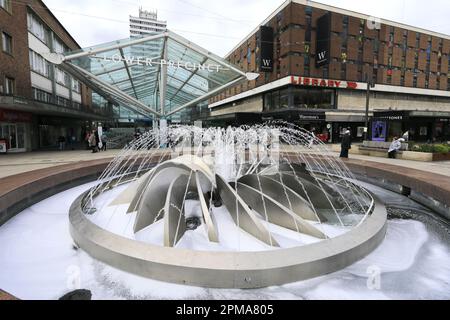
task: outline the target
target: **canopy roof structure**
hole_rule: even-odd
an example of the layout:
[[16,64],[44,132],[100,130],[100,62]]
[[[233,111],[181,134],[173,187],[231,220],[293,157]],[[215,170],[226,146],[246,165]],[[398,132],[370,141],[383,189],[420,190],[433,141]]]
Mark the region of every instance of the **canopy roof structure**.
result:
[[186,108],[202,102],[245,79],[254,80],[259,74],[246,73],[223,59],[170,31],[167,32],[141,38],[132,38],[99,45],[63,55],[52,53],[47,57],[51,62],[55,63],[116,103],[131,109],[140,114],[160,118],[169,117]]

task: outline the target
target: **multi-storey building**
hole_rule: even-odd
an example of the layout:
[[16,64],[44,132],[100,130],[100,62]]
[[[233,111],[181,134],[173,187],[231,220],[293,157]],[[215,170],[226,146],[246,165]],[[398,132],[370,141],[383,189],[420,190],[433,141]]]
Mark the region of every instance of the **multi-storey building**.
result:
[[248,118],[261,120],[280,119],[289,121],[324,134],[328,141],[338,141],[342,129],[351,128],[354,138],[362,138],[364,134],[367,83],[371,83],[370,104],[370,115],[378,128],[384,125],[384,140],[409,130],[412,139],[419,140],[445,139],[450,140],[450,36],[325,5],[305,0],[287,0],[255,30],[241,42],[226,56],[227,60],[250,72],[259,72],[260,76],[256,80],[243,83],[210,100],[210,116],[204,119],[220,123],[244,123]]
[[140,37],[158,34],[163,32],[167,30],[167,22],[158,20],[157,13],[156,11],[146,11],[140,8],[138,17],[134,16],[130,16],[130,33],[131,37]]
[[[167,29],[167,22],[165,21],[158,20],[158,16],[157,11],[150,11],[144,10],[140,7],[138,16],[129,16],[130,28],[130,38],[140,38],[154,35],[165,32]],[[134,125],[138,124],[147,125],[151,119],[145,117],[125,108],[121,108],[119,113],[118,122],[123,124],[128,122]],[[157,41],[156,43],[148,44],[144,46],[137,46],[133,48],[132,56],[146,56],[147,52],[157,50],[160,45]]]
[[111,119],[112,106],[107,100],[57,66],[51,64],[44,57],[47,53],[79,50],[81,48],[41,0],[0,0],[0,35],[1,39],[0,56],[0,139],[5,140],[9,152],[26,151],[51,147],[57,144],[58,138],[63,136],[68,143],[82,142],[86,130],[96,121],[104,122]]

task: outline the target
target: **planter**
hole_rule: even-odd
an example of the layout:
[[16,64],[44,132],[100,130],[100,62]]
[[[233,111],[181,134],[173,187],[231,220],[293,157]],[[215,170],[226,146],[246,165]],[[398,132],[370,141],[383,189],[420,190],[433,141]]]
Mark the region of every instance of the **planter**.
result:
[[419,161],[424,162],[432,162],[433,160],[433,153],[428,153],[409,151],[403,151],[401,155],[398,155],[399,160],[400,159],[407,160]]
[[450,161],[450,153],[434,153],[433,156],[433,161]]

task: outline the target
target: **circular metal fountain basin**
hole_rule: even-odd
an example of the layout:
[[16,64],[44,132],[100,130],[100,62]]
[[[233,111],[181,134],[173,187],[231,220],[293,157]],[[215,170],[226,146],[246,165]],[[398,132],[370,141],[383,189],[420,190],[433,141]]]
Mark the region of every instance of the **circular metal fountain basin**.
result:
[[86,192],[77,198],[70,208],[70,232],[75,242],[91,256],[105,263],[122,270],[142,276],[166,282],[213,288],[258,288],[295,282],[319,276],[337,271],[358,261],[374,250],[383,241],[386,231],[387,214],[385,206],[375,198],[373,212],[359,225],[343,235],[313,244],[293,248],[256,252],[214,252],[198,251],[151,245],[126,238],[103,229],[90,221],[82,211],[83,200],[90,192]]

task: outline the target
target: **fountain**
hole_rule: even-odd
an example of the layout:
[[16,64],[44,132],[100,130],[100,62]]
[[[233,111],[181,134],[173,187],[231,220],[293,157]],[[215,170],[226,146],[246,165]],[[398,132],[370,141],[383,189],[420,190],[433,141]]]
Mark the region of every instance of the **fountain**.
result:
[[168,282],[216,288],[255,288],[288,283],[319,276],[339,270],[363,258],[378,246],[386,232],[386,208],[357,182],[343,162],[329,153],[325,145],[307,131],[288,123],[272,122],[264,125],[205,129],[189,126],[172,126],[163,130],[156,129],[145,133],[125,147],[108,166],[94,186],[77,198],[70,208],[70,231],[75,242],[91,256],[112,266],[139,275]]

